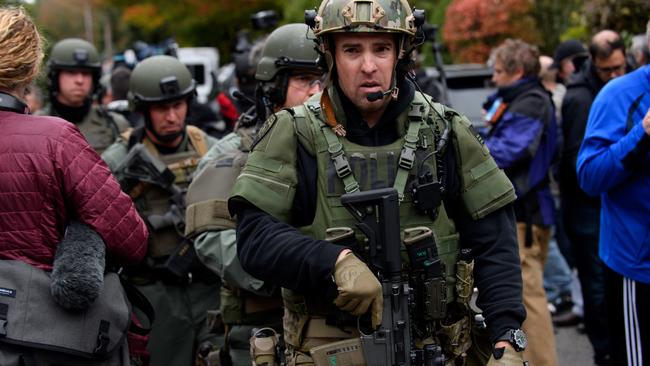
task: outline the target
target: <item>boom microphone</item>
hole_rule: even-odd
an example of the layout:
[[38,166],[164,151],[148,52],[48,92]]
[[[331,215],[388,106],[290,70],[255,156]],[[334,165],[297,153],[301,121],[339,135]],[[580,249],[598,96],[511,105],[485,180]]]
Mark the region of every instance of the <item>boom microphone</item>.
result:
[[368,93],[366,98],[369,102],[373,102],[379,100],[392,93],[395,88],[394,87],[384,92],[380,91]]

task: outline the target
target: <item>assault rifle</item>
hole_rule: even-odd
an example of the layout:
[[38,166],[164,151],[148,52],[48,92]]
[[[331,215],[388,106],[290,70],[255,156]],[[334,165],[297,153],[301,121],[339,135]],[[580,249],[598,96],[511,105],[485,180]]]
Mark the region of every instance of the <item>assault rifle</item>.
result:
[[[381,283],[383,291],[383,307],[382,322],[378,329],[368,334],[361,332],[361,344],[366,364],[372,366],[432,366],[443,365],[446,361],[438,344],[426,344],[422,349],[415,347],[414,334],[419,332],[414,320],[418,322],[421,317],[412,317],[410,312],[426,312],[430,309],[422,308],[409,283],[409,276],[402,271],[399,205],[397,190],[390,188],[386,188],[345,194],[341,198],[341,202],[357,221],[357,226],[368,239],[368,248],[367,263]],[[418,245],[416,256],[435,266],[438,259],[436,251],[434,258],[430,245]],[[430,299],[426,294],[420,294]]]
[[146,185],[152,185],[160,187],[170,193],[170,209],[163,214],[151,214],[146,218],[153,231],[173,226],[183,239],[163,265],[164,270],[179,278],[185,278],[197,260],[192,241],[183,236],[185,225],[185,191],[175,184],[176,176],[164,163],[152,155],[142,143],[137,143],[132,147],[122,163],[116,168],[115,175],[120,183],[123,191],[135,199],[139,196]]

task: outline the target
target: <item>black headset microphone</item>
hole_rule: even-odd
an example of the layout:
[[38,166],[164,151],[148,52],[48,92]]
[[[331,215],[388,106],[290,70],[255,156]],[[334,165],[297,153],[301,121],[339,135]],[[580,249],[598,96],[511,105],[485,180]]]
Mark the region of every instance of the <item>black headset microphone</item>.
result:
[[387,92],[382,92],[380,91],[368,93],[366,97],[369,102],[374,102],[381,99],[390,94],[394,91],[394,87],[386,91]]

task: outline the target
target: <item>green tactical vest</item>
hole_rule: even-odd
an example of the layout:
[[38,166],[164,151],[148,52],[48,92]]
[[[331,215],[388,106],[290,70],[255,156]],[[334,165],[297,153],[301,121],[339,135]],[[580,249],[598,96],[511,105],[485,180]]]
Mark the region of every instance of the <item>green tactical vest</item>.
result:
[[[250,154],[246,165],[239,176],[229,203],[234,210],[241,198],[285,222],[291,222],[291,203],[294,199],[298,182],[296,168],[298,143],[316,158],[318,174],[317,179],[317,205],[314,220],[311,225],[299,229],[304,233],[318,239],[327,239],[327,229],[344,226],[354,229],[356,223],[340,202],[340,196],[347,191],[353,191],[357,184],[361,190],[394,186],[396,179],[401,187],[409,186],[421,161],[436,178],[435,158],[423,158],[436,149],[437,135],[448,121],[451,131],[446,149],[454,149],[455,161],[460,182],[459,203],[472,218],[479,219],[515,200],[514,189],[504,173],[496,165],[482,141],[471,128],[471,123],[455,111],[434,103],[434,111],[421,94],[417,92],[411,105],[396,121],[398,132],[402,138],[386,146],[360,146],[345,139],[336,137],[324,123],[320,106],[321,94],[316,94],[302,106],[278,113],[267,121],[258,134],[258,141]],[[401,230],[423,225],[433,230],[437,244],[438,254],[445,266],[445,277],[447,284],[447,302],[455,301],[456,263],[459,253],[458,242],[459,237],[453,221],[447,215],[445,207],[441,205],[434,221],[414,208],[409,194],[404,194],[400,207]],[[321,298],[311,298],[283,289],[285,309],[285,341],[296,348],[301,347],[307,325],[312,317],[323,317],[332,307]],[[403,164],[406,168],[399,168],[403,148],[406,144],[404,136],[408,136],[408,143],[414,151],[415,165]],[[469,327],[469,318],[465,317],[457,323],[458,329],[452,334],[468,334],[460,330]],[[334,110],[339,121],[345,120],[341,110]],[[362,234],[354,232],[358,243],[364,241]],[[340,163],[342,155],[346,158],[348,167]],[[457,355],[464,350],[456,349],[451,352]],[[350,175],[342,174],[349,168]]]
[[253,138],[255,128],[245,128],[237,130],[237,134],[240,138],[240,146],[236,149],[232,149],[224,152],[215,157],[205,167],[200,170],[189,187],[186,195],[187,215],[185,235],[189,237],[194,237],[207,230],[235,229],[235,223],[227,208],[227,199],[231,194],[238,175],[246,162]]
[[[186,188],[189,184],[191,176],[195,169],[200,156],[189,140],[188,134],[186,134],[179,148],[177,153],[165,155],[159,154],[154,145],[145,137],[143,142],[149,151],[151,153],[162,161],[173,172],[176,177],[175,184],[181,188]],[[153,185],[148,185],[140,196],[134,199],[135,206],[141,216],[146,218],[152,215],[163,215],[168,212],[171,206],[170,198],[171,196],[168,191]],[[150,232],[149,241],[148,256],[154,258],[158,258],[170,255],[180,242],[182,238],[174,225]]]
[[[309,102],[302,106],[294,108],[296,129],[309,128],[314,137],[315,155],[318,169],[316,214],[312,224],[300,229],[303,233],[315,238],[326,239],[328,228],[348,227],[355,230],[355,235],[358,243],[362,244],[365,238],[356,228],[354,219],[340,202],[340,196],[346,192],[344,181],[337,174],[337,169],[329,152],[336,141],[340,142],[353,176],[358,184],[361,191],[380,188],[393,187],[399,170],[404,169],[399,167],[400,156],[406,140],[403,137],[388,145],[382,146],[364,146],[355,144],[344,138],[336,138],[329,126],[323,122],[319,103]],[[454,301],[455,267],[459,251],[458,246],[458,235],[454,223],[447,215],[445,208],[441,204],[436,220],[432,222],[430,217],[418,211],[412,203],[410,194],[405,194],[400,205],[400,228],[403,234],[405,229],[423,226],[431,228],[435,235],[439,256],[445,265],[448,292],[447,296],[448,302]],[[422,95],[418,93],[411,104],[415,110],[406,125],[397,125],[400,130],[408,129],[410,124],[414,124],[417,137],[416,164],[404,172],[409,175],[405,186],[409,185],[415,175],[420,159],[435,150],[434,123],[429,106]],[[292,311],[297,309],[294,303],[299,296],[284,288],[285,306]],[[435,157],[423,161],[435,177],[437,176]],[[439,132],[444,130],[444,124],[438,123]],[[318,303],[318,301],[306,300],[307,303]],[[298,299],[299,304],[305,302]]]
[[[80,123],[75,124],[79,129],[90,145],[100,156],[106,148],[116,141],[120,134],[128,128],[129,124],[124,117],[118,114],[111,112],[100,106],[92,105],[88,113]],[[59,116],[50,106],[37,114],[44,115]]]

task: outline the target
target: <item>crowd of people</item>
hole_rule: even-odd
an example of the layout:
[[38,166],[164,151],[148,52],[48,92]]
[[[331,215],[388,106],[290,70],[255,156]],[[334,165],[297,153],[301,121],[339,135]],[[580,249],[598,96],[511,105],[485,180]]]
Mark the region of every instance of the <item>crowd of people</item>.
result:
[[[650,146],[650,21],[645,40],[628,50],[617,31],[603,30],[593,35],[587,47],[575,39],[561,43],[552,56],[541,55],[536,45],[508,38],[491,52],[492,81],[497,91],[483,103],[485,125],[480,134],[466,117],[422,92],[413,69],[425,13],[402,1],[323,0],[318,11],[306,11],[306,24],[288,24],[276,28],[256,46],[236,56],[237,83],[215,97],[223,115],[196,101],[196,83],[187,67],[171,55],[150,56],[132,67],[117,65],[105,76],[96,46],[75,37],[54,43],[46,64],[47,89],[45,100],[34,84],[43,60],[43,39],[23,8],[0,8],[0,199],[0,260],[21,262],[48,273],[61,272],[62,241],[74,236],[73,223],[81,222],[104,241],[105,264],[89,273],[79,272],[101,289],[105,272],[117,272],[134,310],[126,320],[133,325],[118,339],[110,339],[107,319],[83,329],[66,329],[68,318],[58,317],[48,327],[14,315],[17,307],[31,308],[29,289],[2,280],[17,274],[0,266],[0,365],[280,365],[352,365],[375,364],[558,365],[554,327],[581,322],[593,348],[595,365],[641,365],[648,362],[650,325],[644,308],[650,298],[650,211],[648,192]],[[59,330],[81,334],[92,342],[75,349],[63,348],[52,338]],[[91,302],[83,309],[69,312],[70,319],[112,310],[116,305]],[[404,251],[405,264],[387,255],[391,243]],[[394,202],[396,220],[378,222]],[[225,120],[219,132],[203,121]],[[395,243],[373,231],[373,220]],[[90,296],[86,287],[71,292]],[[81,264],[90,258],[72,254]],[[354,210],[346,201],[366,206]]]

